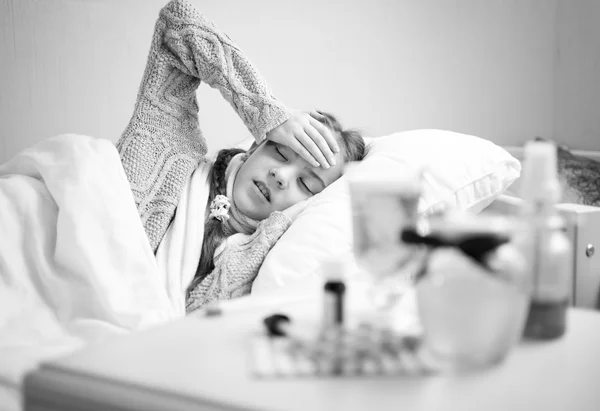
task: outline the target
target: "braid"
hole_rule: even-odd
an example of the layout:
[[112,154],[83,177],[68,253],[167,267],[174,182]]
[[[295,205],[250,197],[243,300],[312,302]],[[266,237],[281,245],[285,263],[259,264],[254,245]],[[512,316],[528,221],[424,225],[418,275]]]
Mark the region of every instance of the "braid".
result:
[[[202,250],[196,273],[190,285],[187,290],[188,295],[208,274],[214,270],[214,255],[216,250],[226,237],[221,222],[215,219],[209,218],[205,223],[205,227],[202,245]],[[217,157],[208,174],[209,192],[208,205],[219,194],[226,195],[226,181],[225,176],[227,168],[232,158],[236,155],[245,152],[245,150],[235,148],[220,150]]]
[[226,183],[225,174],[230,161],[235,155],[246,152],[245,150],[235,148],[220,150],[208,176],[208,180],[210,187],[210,200],[214,199],[215,196],[219,194],[226,195]]

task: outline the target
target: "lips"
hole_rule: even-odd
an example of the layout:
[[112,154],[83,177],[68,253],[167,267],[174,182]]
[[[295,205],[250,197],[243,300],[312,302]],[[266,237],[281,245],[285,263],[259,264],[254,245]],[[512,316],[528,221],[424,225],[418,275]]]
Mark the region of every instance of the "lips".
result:
[[270,202],[270,191],[268,187],[263,183],[258,181],[254,181],[254,183],[263,196],[265,197],[266,201]]

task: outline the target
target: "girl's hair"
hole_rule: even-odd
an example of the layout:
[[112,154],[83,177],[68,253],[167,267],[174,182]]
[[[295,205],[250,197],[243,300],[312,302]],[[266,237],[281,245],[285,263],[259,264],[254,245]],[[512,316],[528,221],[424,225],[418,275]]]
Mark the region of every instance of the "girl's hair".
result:
[[[224,234],[222,222],[214,218],[209,218],[206,222],[203,237],[201,254],[196,273],[187,291],[188,295],[214,268],[214,253],[217,248],[227,236]],[[236,155],[246,151],[238,148],[220,150],[214,163],[210,169],[207,178],[209,185],[209,199],[208,204],[219,194],[226,195],[226,184],[225,173],[230,160]]]
[[[222,223],[216,219],[209,218],[205,224],[201,255],[195,276],[187,290],[188,294],[209,274],[214,270],[214,255],[217,248],[228,237],[224,234]],[[361,133],[357,130],[352,129],[344,130],[340,122],[334,115],[324,112],[318,112],[326,118],[321,122],[333,131],[342,152],[345,162],[360,161],[364,158],[368,151]],[[226,195],[226,185],[225,172],[232,157],[245,151],[241,149],[234,148],[219,151],[216,159],[209,172],[207,179],[209,186],[209,203],[219,194]],[[251,150],[257,147],[254,143]]]
[[361,161],[367,154],[368,150],[361,132],[356,129],[344,129],[337,117],[330,113],[317,111],[326,118],[322,121],[329,129],[333,131],[342,151],[343,157],[345,162]]

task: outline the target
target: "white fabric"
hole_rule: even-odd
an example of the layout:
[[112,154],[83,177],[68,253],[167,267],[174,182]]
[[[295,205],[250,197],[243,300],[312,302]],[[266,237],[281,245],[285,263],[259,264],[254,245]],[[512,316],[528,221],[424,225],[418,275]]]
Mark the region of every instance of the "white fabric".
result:
[[320,277],[320,268],[332,257],[352,258],[352,223],[350,199],[347,183],[350,173],[362,174],[385,171],[390,174],[404,175],[413,174],[418,169],[424,169],[422,193],[419,209],[421,213],[430,213],[448,206],[475,212],[481,211],[503,192],[520,174],[521,164],[505,150],[489,141],[478,137],[442,130],[413,130],[370,140],[371,149],[366,159],[315,197],[268,254],[253,285],[252,293],[262,293],[272,289]]
[[156,256],[159,268],[165,281],[165,287],[172,305],[172,309],[180,315],[185,315],[185,297],[186,291],[196,272],[199,261],[204,233],[204,229],[206,206],[209,195],[209,185],[207,181],[207,177],[210,170],[210,164],[202,163],[193,174],[182,193],[173,222],[169,227],[159,246]]
[[18,388],[22,375],[41,360],[70,352],[86,343],[98,342],[119,333],[145,328],[179,316],[181,312],[174,310],[163,285],[165,281],[159,270],[136,209],[133,197],[116,149],[110,141],[75,135],[64,135],[45,140],[0,166],[0,385]]

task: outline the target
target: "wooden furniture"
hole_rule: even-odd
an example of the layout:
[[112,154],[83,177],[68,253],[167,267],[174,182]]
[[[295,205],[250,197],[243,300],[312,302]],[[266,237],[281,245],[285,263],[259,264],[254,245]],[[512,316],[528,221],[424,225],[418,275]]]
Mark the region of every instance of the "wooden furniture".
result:
[[570,309],[568,316],[568,332],[562,339],[543,343],[521,342],[510,354],[505,362],[493,368],[469,374],[383,379],[352,378],[348,379],[320,378],[280,380],[261,380],[251,377],[248,361],[248,338],[261,331],[261,319],[275,311],[288,313],[296,321],[315,321],[320,311],[320,301],[311,298],[295,303],[277,303],[257,308],[243,304],[245,299],[224,306],[224,315],[216,317],[193,316],[154,329],[125,336],[102,345],[92,346],[60,360],[46,363],[26,377],[24,384],[25,411],[52,410],[262,410],[477,410],[600,410],[600,391],[597,386],[600,376],[600,314],[590,310]]

